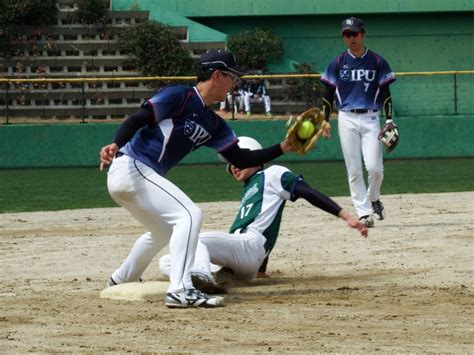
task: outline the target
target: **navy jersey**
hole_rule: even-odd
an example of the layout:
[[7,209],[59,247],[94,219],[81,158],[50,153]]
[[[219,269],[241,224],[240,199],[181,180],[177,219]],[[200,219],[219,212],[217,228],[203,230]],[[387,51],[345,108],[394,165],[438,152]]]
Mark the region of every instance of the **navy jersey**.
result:
[[164,176],[169,169],[175,165],[191,152],[204,145],[216,149],[219,153],[238,141],[236,135],[223,119],[205,104],[197,89],[178,85],[171,85],[161,89],[151,98],[142,105],[151,108],[154,114],[154,123],[141,128],[125,146],[119,150],[125,154],[144,163],[155,170],[159,174]]
[[339,110],[346,111],[356,109],[381,110],[382,104],[380,96],[380,88],[390,84],[397,79],[386,61],[379,55],[367,49],[361,57],[356,57],[348,50],[347,50],[330,63],[328,67],[321,77],[321,81],[325,84],[336,88],[336,105]]
[[250,94],[255,95],[263,96],[268,95],[266,87],[263,81],[261,80],[257,82],[255,82],[252,80],[247,83],[245,91]]

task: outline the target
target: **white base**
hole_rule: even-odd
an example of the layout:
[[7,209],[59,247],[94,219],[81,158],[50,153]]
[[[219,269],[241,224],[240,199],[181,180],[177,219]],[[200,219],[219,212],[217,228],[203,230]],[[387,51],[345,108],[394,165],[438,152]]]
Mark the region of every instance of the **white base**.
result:
[[158,300],[163,300],[167,292],[169,282],[159,281],[153,281],[149,282],[140,282],[126,283],[106,288],[100,292],[100,298],[105,298],[118,300],[139,301],[149,300],[153,301]]

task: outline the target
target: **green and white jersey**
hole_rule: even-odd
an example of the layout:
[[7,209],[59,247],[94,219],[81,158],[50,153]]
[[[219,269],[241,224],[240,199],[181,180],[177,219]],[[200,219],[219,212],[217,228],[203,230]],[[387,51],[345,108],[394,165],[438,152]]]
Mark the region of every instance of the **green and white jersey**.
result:
[[245,184],[240,206],[238,214],[230,229],[230,233],[234,233],[237,229],[251,229],[260,232],[267,240],[265,247],[267,251],[272,249],[276,242],[279,232],[282,214],[286,200],[291,200],[294,186],[296,182],[302,178],[293,174],[290,170],[281,166],[275,165],[263,170],[256,172]]

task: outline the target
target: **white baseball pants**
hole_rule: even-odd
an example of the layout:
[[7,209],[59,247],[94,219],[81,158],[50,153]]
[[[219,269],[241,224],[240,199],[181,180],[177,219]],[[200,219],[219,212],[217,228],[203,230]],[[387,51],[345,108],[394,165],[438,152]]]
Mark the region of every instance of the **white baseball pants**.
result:
[[227,101],[230,108],[234,107],[234,112],[237,113],[244,110],[244,100],[243,96],[239,95],[233,95],[229,93],[227,95]]
[[[348,112],[340,111],[338,117],[338,128],[341,145],[347,171],[352,200],[357,214],[359,217],[373,214],[371,202],[377,201],[380,196],[380,191],[383,180],[383,150],[382,143],[378,140],[378,136],[380,129],[379,117],[378,113],[371,113],[359,114]],[[367,189],[364,179],[362,167],[362,158],[363,158],[368,177],[368,187]]]
[[225,100],[221,102],[220,103],[220,110],[225,110],[227,106],[228,108],[229,106],[230,110],[234,107],[234,112],[237,113],[241,110],[243,110],[244,105],[244,101],[242,97],[243,96],[238,95],[234,96],[230,93],[228,93]]
[[269,96],[268,95],[258,96],[260,97],[253,96],[252,98],[252,94],[245,94],[244,99],[244,103],[245,111],[247,112],[251,112],[251,104],[258,102],[259,103],[264,103],[265,111],[266,113],[271,112],[271,101]]
[[114,159],[108,173],[108,187],[111,197],[120,205],[126,209],[141,223],[150,231],[139,237],[123,264],[111,275],[116,283],[137,282],[155,255],[169,243],[169,247],[172,258],[172,262],[170,266],[170,283],[168,292],[177,292],[193,288],[190,273],[191,268],[194,264],[194,258],[198,237],[202,222],[202,211],[193,203],[189,197],[171,182],[158,174],[152,169],[142,163],[125,155]]
[[[244,280],[249,280],[255,277],[267,254],[264,247],[266,240],[260,233],[252,231],[240,234],[238,233],[231,234],[217,231],[200,233],[196,252],[195,263],[192,271],[197,271],[208,275],[222,267],[229,267],[237,277]],[[173,256],[165,255],[160,260],[160,271],[166,276],[170,276],[170,262]]]

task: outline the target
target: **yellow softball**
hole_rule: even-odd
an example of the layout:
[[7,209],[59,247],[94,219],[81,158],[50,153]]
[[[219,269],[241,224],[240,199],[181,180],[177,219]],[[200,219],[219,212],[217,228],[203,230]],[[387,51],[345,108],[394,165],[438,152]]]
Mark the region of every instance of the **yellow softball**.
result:
[[307,120],[303,121],[298,129],[297,134],[299,138],[305,140],[310,138],[313,134],[315,130],[313,123]]

